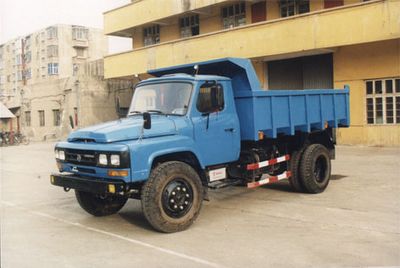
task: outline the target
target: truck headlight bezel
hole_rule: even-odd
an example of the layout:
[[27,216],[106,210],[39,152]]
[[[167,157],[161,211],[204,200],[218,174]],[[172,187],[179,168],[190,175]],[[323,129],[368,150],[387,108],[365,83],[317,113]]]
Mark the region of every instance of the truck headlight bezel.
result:
[[58,159],[62,161],[65,161],[66,157],[65,155],[65,151],[63,150],[58,150],[59,159],[58,157]]
[[120,166],[121,161],[120,159],[120,155],[118,154],[111,154],[110,159],[110,164],[113,166]]
[[100,153],[98,156],[98,164],[102,166],[107,166],[108,164],[108,159],[107,154],[103,153]]

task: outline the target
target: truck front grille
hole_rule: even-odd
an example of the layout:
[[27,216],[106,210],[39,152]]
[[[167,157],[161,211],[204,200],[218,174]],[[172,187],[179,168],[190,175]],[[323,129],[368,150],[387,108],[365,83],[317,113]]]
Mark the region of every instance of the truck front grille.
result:
[[97,158],[95,152],[82,150],[67,149],[65,153],[66,155],[66,160],[64,161],[71,163],[79,165],[92,166],[96,166],[97,164]]

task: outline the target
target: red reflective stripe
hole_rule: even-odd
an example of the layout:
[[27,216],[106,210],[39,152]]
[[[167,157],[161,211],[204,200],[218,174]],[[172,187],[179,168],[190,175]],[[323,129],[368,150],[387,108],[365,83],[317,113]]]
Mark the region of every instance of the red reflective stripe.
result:
[[278,181],[278,177],[274,176],[276,177],[272,177],[270,178],[268,183],[269,183],[277,182]]
[[273,159],[272,159],[268,161],[268,165],[272,165],[277,163],[278,162],[277,158]]
[[290,171],[286,171],[281,174],[277,176],[267,177],[269,178],[263,179],[262,179],[259,181],[248,183],[247,186],[249,188],[255,188],[259,186],[267,184],[276,182],[280,180],[288,178],[291,176],[291,172]]
[[259,168],[259,164],[258,163],[254,163],[252,164],[248,164],[247,166],[247,170],[251,170],[258,169]]
[[252,170],[259,169],[261,165],[263,167],[264,167],[285,161],[287,161],[290,159],[290,155],[283,155],[284,159],[279,159],[281,157],[276,158],[261,162],[249,164],[246,167],[247,170]]

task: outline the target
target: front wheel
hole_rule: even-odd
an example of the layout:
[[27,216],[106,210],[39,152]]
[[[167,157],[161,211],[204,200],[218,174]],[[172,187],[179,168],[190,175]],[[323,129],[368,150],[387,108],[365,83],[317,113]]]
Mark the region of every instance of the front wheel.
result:
[[142,189],[142,208],[145,216],[148,221],[156,230],[167,233],[182,231],[188,228],[195,220],[199,214],[201,208],[203,197],[202,184],[198,174],[191,166],[182,162],[171,161],[163,163],[154,168],[148,180],[144,185]]
[[300,170],[300,178],[302,179],[303,185],[306,191],[310,193],[318,193],[323,192],[326,188],[328,186],[331,174],[331,163],[328,151],[326,147],[320,144],[312,144],[306,148],[301,159]]
[[111,215],[116,213],[124,206],[127,201],[126,197],[115,195],[102,195],[91,193],[75,190],[76,199],[81,207],[88,213],[98,217],[103,216]]

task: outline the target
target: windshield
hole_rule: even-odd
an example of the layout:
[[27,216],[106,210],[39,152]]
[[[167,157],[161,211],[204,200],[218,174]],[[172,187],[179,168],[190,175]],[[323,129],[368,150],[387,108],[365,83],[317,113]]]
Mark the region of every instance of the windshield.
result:
[[155,112],[173,115],[185,115],[189,104],[192,89],[192,85],[188,83],[176,83],[165,83],[144,85],[136,88],[134,94],[128,115],[131,115],[136,113],[151,112]]

